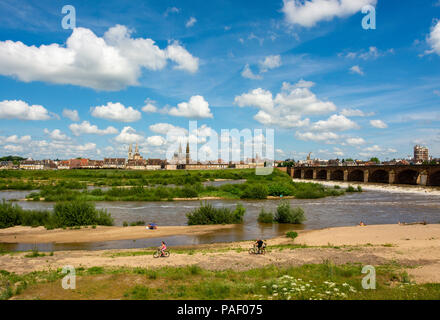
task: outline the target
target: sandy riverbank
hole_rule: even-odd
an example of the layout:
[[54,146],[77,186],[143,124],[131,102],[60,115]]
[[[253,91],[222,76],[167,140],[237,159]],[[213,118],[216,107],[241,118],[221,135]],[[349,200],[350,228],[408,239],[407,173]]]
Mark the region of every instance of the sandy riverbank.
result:
[[36,228],[20,226],[4,229],[0,229],[0,243],[69,243],[92,242],[96,242],[118,240],[130,240],[171,236],[178,235],[198,235],[215,231],[234,227],[234,225],[211,225],[207,226],[162,226],[155,230],[148,230],[145,226],[123,227],[114,227],[98,226],[94,229],[90,227],[78,229],[63,229],[47,230],[43,227]]
[[[191,246],[191,253],[172,253],[171,257],[166,259],[155,259],[148,253],[141,255],[130,253],[142,251],[139,249],[111,250],[93,251],[64,251],[54,252],[53,256],[30,258],[25,257],[25,253],[17,253],[0,255],[0,269],[18,273],[25,273],[37,270],[45,270],[57,268],[67,265],[86,267],[98,266],[109,267],[134,267],[151,268],[169,266],[178,266],[195,265],[212,270],[222,270],[227,269],[244,270],[272,265],[281,267],[320,263],[324,261],[331,261],[336,264],[355,263],[367,264],[375,266],[388,263],[398,263],[407,267],[408,274],[416,281],[420,283],[440,283],[440,225],[420,225],[403,226],[397,225],[375,225],[363,227],[345,227],[308,231],[300,231],[298,238],[294,242],[286,236],[268,240],[269,252],[264,256],[247,254],[247,248],[251,246],[251,242],[220,243],[208,245]],[[294,250],[281,250],[270,246],[277,245],[287,245],[292,243],[308,245]],[[199,232],[206,231],[205,227],[187,229],[188,232]],[[174,230],[178,232],[184,232],[178,227],[170,227],[167,232]],[[103,231],[96,229],[97,234]],[[73,232],[80,232],[83,230],[74,230]]]
[[422,194],[427,194],[431,195],[440,196],[440,187],[429,187],[406,185],[390,185],[386,184],[366,183],[362,183],[354,181],[349,182],[339,181],[314,180],[308,179],[291,179],[295,182],[301,182],[316,183],[331,187],[337,185],[342,188],[346,188],[349,186],[357,187],[359,185],[365,190],[377,191],[384,192],[403,193]]

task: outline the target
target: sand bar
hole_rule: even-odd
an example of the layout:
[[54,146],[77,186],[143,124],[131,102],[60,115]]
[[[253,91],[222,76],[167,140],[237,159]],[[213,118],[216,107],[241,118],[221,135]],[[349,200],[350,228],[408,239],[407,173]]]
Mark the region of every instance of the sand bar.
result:
[[222,229],[233,228],[235,225],[211,225],[207,226],[159,226],[157,230],[149,230],[144,226],[115,227],[99,226],[94,229],[90,227],[78,229],[63,229],[47,230],[43,227],[36,228],[20,226],[4,229],[0,229],[0,243],[71,243],[96,242],[118,240],[130,240],[181,235],[198,235],[213,232]]

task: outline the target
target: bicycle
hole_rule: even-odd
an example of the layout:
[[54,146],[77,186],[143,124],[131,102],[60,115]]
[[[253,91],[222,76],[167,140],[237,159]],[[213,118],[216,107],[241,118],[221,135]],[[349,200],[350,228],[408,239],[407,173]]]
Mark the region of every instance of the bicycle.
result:
[[259,249],[257,245],[254,245],[253,247],[248,250],[249,254],[260,254],[264,255],[266,252],[266,246],[265,244]]
[[163,255],[161,250],[159,247],[153,254],[153,256],[154,258],[165,257],[165,258],[170,256],[170,254],[169,250],[164,250]]

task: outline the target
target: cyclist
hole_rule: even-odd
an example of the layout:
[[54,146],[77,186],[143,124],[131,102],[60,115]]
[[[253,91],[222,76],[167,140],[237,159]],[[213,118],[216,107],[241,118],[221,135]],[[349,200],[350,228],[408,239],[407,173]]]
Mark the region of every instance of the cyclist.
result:
[[263,249],[264,241],[260,239],[257,239],[257,241],[255,243],[257,247],[258,251],[258,253],[262,253],[261,252],[262,247]]
[[164,241],[161,241],[161,245],[160,249],[161,253],[161,256],[164,256],[164,251],[167,249],[166,244]]

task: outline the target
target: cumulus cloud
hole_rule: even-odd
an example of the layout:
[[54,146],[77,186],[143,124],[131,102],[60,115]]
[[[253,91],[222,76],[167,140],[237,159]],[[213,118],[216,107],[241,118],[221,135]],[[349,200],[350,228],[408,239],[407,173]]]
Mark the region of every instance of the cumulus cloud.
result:
[[51,131],[46,128],[44,129],[44,133],[48,135],[51,139],[56,140],[61,140],[59,141],[65,140],[69,140],[69,138],[66,134],[62,133],[59,129],[55,129],[52,131]]
[[284,4],[282,10],[288,23],[295,24],[305,27],[312,27],[321,21],[329,21],[335,18],[341,18],[353,15],[361,10],[366,5],[371,5],[375,6],[378,0],[307,0],[303,1],[293,0],[283,0]]
[[272,55],[265,57],[265,59],[264,60],[260,62],[260,68],[261,72],[265,72],[271,69],[277,68],[281,66],[281,56],[279,55]]
[[153,113],[158,111],[158,109],[155,104],[155,101],[153,101],[149,99],[145,100],[145,105],[143,106],[141,110],[144,112],[151,112]]
[[80,120],[79,115],[77,110],[64,109],[62,113],[63,116],[71,120],[72,121],[78,122]]
[[164,49],[160,49],[151,38],[132,38],[130,30],[121,25],[116,25],[108,30],[102,38],[97,36],[88,28],[75,28],[67,40],[65,46],[55,43],[47,45],[35,46],[28,46],[19,41],[15,42],[10,40],[0,41],[0,75],[16,77],[23,82],[42,81],[59,84],[69,84],[93,88],[99,90],[119,90],[132,85],[137,85],[143,67],[150,70],[162,70],[167,64],[167,60],[175,61],[176,68],[192,72],[198,71],[198,58],[193,57],[189,52],[175,41]]
[[0,102],[0,119],[9,119],[32,120],[47,120],[51,118],[47,109],[40,105],[31,105],[21,100],[4,100]]
[[364,73],[362,69],[357,65],[356,65],[354,66],[353,66],[349,69],[351,73],[362,75],[364,75]]
[[331,116],[326,120],[322,120],[318,121],[313,124],[312,124],[310,129],[313,131],[343,131],[353,129],[359,129],[359,127],[356,123],[342,115],[336,115],[336,114]]
[[117,129],[111,126],[110,126],[105,129],[100,129],[95,125],[90,124],[90,122],[86,121],[84,121],[80,124],[75,123],[70,125],[69,124],[69,128],[75,136],[78,136],[82,134],[95,134],[100,135],[115,134],[119,133]]
[[440,20],[438,21],[437,21],[436,25],[431,28],[431,31],[427,39],[428,44],[431,46],[432,50],[428,51],[428,53],[435,53],[439,55],[440,55]]
[[249,65],[250,64],[246,64],[241,74],[242,76],[242,77],[255,80],[261,80],[262,78],[262,76],[257,74],[254,74]]
[[370,123],[373,127],[383,129],[388,127],[388,125],[384,122],[381,120],[370,120]]
[[347,144],[353,146],[358,146],[366,143],[364,139],[362,138],[347,138],[346,141]]
[[318,132],[320,133],[312,132],[303,132],[305,133],[300,132],[296,132],[295,135],[299,140],[309,141],[320,142],[330,142],[339,139],[339,135],[335,133],[331,132]]
[[156,124],[150,125],[149,128],[151,131],[156,133],[165,135],[171,132],[177,131],[181,133],[183,132],[185,135],[187,132],[188,131],[180,127],[178,127],[168,123],[158,123]]
[[194,73],[198,70],[199,62],[199,58],[193,56],[184,48],[176,40],[167,47],[166,52],[166,57],[171,60],[175,62],[176,64],[174,68],[180,70],[185,70],[189,72]]
[[0,136],[0,144],[12,143],[15,144],[24,144],[28,143],[32,140],[30,135],[26,135],[21,137],[19,137],[16,135],[12,135],[8,137],[6,137]]
[[194,17],[190,17],[188,21],[187,21],[185,25],[187,29],[188,28],[194,26],[194,25],[197,21],[198,20]]
[[115,137],[115,141],[122,143],[128,144],[131,143],[135,143],[143,140],[144,138],[143,136],[137,133],[136,134],[136,130],[129,126],[125,126],[122,130],[119,135]]
[[301,115],[312,115],[325,114],[336,110],[336,106],[331,102],[319,100],[316,95],[309,89],[315,84],[311,82],[302,80],[293,85],[286,82],[283,83],[281,90],[274,98],[270,91],[259,88],[250,91],[234,98],[234,103],[240,107],[254,107],[261,110],[254,116],[254,119],[266,125],[278,125],[286,128],[290,128],[302,126],[309,124],[309,119],[301,119]]
[[213,118],[208,102],[204,98],[203,96],[197,95],[190,98],[189,102],[183,102],[179,103],[176,107],[171,108],[168,112],[169,115],[182,117],[193,118]]
[[151,136],[146,139],[147,144],[148,144],[152,146],[161,146],[165,144],[166,144],[166,140],[163,137],[159,136]]
[[141,119],[141,113],[130,106],[126,107],[120,103],[116,103],[108,102],[107,105],[97,106],[92,108],[92,116],[109,120],[124,122],[132,122],[137,121]]

